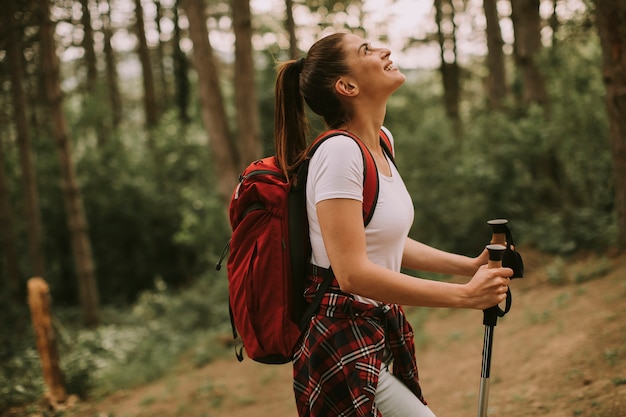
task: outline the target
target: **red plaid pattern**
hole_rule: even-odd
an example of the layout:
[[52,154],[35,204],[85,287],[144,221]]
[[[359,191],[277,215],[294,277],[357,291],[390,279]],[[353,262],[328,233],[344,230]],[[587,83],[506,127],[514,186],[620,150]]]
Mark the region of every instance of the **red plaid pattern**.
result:
[[[393,373],[426,405],[420,388],[414,345],[413,331],[404,314],[402,307],[398,305],[375,306],[359,302],[349,295],[340,291],[335,279],[324,296],[318,314],[312,318],[308,329],[294,356],[294,388],[299,417],[326,417],[335,416],[382,417],[376,406],[374,399],[386,343],[393,356]],[[322,281],[322,277],[310,277],[305,294],[310,302]]]

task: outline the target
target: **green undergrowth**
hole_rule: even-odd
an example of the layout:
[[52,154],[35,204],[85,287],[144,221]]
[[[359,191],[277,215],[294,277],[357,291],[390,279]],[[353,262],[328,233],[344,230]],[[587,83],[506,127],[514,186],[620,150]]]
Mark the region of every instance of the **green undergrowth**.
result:
[[[128,388],[158,379],[174,369],[182,367],[200,367],[231,350],[222,341],[231,329],[228,316],[227,283],[225,277],[216,280],[202,279],[191,287],[181,291],[172,291],[161,282],[155,283],[155,289],[144,292],[132,306],[103,308],[100,326],[88,330],[81,325],[78,310],[52,306],[54,326],[60,365],[68,394],[75,394],[82,398],[100,397],[120,389]],[[45,389],[40,362],[27,306],[12,306],[1,311],[2,322],[12,324],[0,328],[0,409],[32,403],[42,398]]]

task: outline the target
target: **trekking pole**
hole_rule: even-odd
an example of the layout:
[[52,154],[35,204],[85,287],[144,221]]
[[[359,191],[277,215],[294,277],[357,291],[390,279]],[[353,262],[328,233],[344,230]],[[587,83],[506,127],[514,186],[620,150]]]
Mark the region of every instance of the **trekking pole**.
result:
[[[524,269],[522,257],[514,248],[514,244],[512,235],[508,227],[508,220],[504,219],[494,219],[487,222],[492,228],[492,235],[490,243],[487,247],[489,254],[488,268],[507,267],[513,269],[513,275],[509,278],[523,278],[524,274]],[[489,383],[494,327],[496,326],[498,317],[502,317],[509,312],[512,302],[512,297],[510,289],[507,289],[506,298],[506,302],[504,310],[500,308],[500,305],[496,305],[483,311],[483,322],[485,329],[481,374],[481,379],[478,412],[478,417],[486,417],[487,413],[487,405],[489,390]]]
[[[480,389],[479,394],[478,417],[486,417],[487,413],[487,408],[489,389],[489,382],[494,329],[497,323],[498,316],[502,316],[500,307],[497,305],[490,308],[483,310],[483,323],[485,327],[482,360]],[[502,260],[506,247],[501,244],[491,244],[487,246],[489,254],[488,268],[498,268],[502,266]],[[507,292],[507,303],[509,296],[510,292]]]

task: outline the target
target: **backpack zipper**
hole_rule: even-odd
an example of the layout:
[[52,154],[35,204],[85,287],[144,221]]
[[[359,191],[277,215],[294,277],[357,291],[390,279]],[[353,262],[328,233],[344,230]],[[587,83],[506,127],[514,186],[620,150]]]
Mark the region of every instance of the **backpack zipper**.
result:
[[239,182],[236,189],[234,198],[238,200],[239,194],[239,190],[241,185],[245,180],[257,175],[264,175],[264,174],[273,176],[278,178],[284,181],[285,179],[284,175],[271,170],[266,170],[260,169],[262,170],[255,170],[250,172],[246,175],[240,175]]

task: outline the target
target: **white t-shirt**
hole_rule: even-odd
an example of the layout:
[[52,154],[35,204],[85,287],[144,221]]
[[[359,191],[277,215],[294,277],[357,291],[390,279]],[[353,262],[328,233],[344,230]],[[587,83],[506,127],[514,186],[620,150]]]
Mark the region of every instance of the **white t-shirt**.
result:
[[[322,200],[341,198],[363,201],[363,157],[359,146],[349,136],[337,136],[325,141],[316,151],[310,161],[307,182],[306,195],[310,237],[312,246],[312,263],[328,269],[330,263],[323,243],[315,205]],[[400,271],[403,251],[406,239],[413,221],[414,209],[411,198],[394,164],[388,160],[391,170],[391,176],[386,176],[379,173],[379,193],[376,208],[373,216],[365,231],[368,258],[376,264],[395,271]],[[361,301],[377,304],[376,301],[354,295]],[[386,131],[391,140],[393,145],[393,139],[390,133]]]

